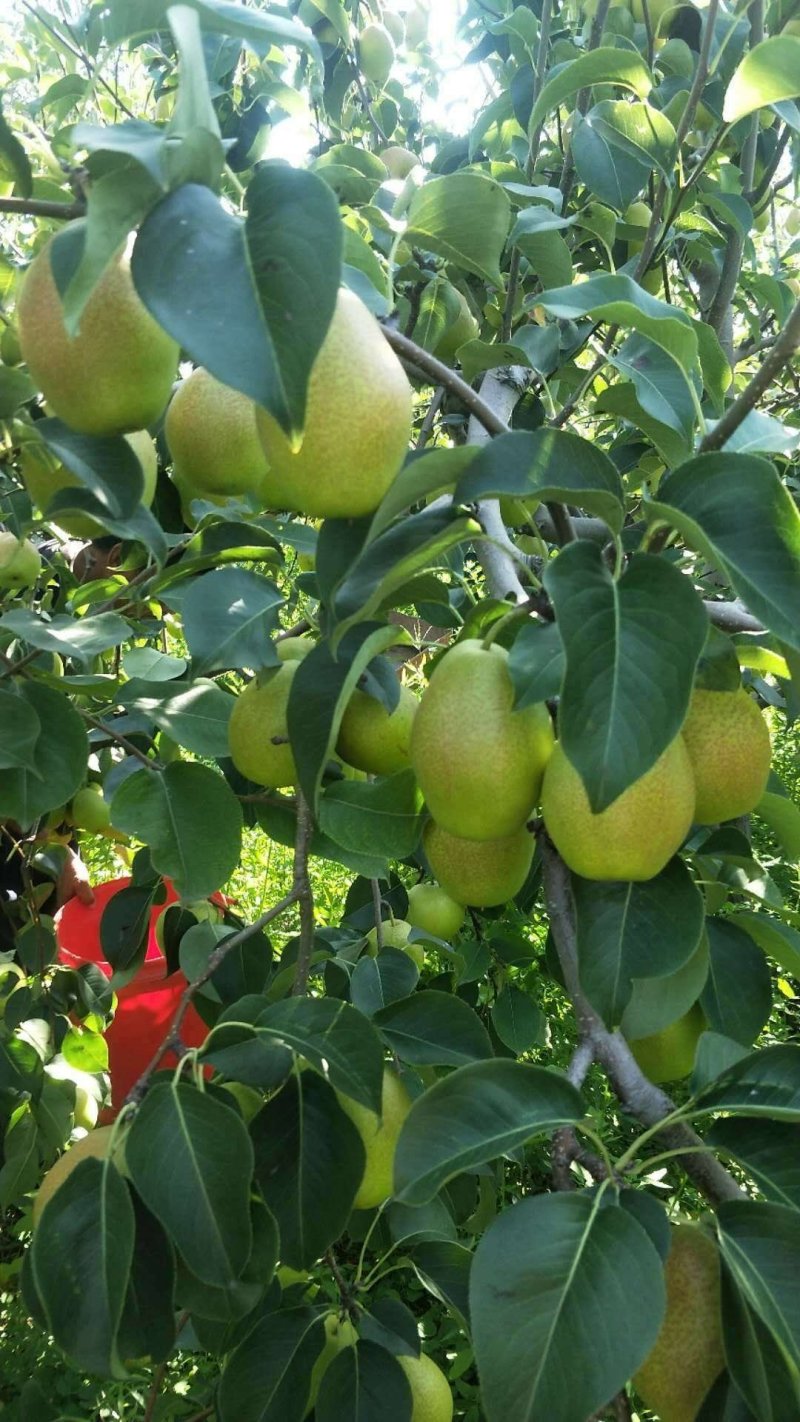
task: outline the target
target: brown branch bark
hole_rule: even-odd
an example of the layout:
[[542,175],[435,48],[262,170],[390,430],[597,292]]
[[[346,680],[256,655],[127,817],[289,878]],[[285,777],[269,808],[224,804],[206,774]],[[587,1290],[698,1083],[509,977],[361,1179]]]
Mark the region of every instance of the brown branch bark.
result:
[[[591,1044],[594,1057],[603,1067],[624,1109],[647,1127],[654,1126],[674,1112],[674,1105],[670,1098],[644,1076],[622,1034],[608,1030],[582,990],[579,976],[574,911],[569,872],[546,836],[541,837],[545,899],[553,937],[568,994],[573,1004],[581,1039]],[[715,1205],[726,1200],[743,1198],[743,1193],[735,1180],[710,1151],[703,1150],[696,1154],[686,1154],[679,1158],[682,1167],[700,1191]],[[664,1128],[659,1137],[669,1149],[695,1151],[703,1145],[701,1138],[690,1128],[682,1124],[673,1124]]]
[[489,434],[494,435],[509,433],[509,425],[497,416],[493,410],[469,384],[450,367],[425,350],[409,338],[391,326],[384,324],[381,329],[388,343],[402,359],[414,366],[429,379],[432,385],[442,385],[458,396]]
[[84,216],[86,212],[86,205],[79,201],[68,203],[37,199],[29,199],[10,197],[0,197],[0,212],[69,221]]
[[314,904],[308,869],[309,850],[313,831],[313,820],[310,808],[299,787],[297,793],[297,828],[295,841],[293,894],[299,905],[300,917],[300,933],[292,995],[301,996],[307,993],[314,942]]
[[746,417],[755,407],[758,401],[784,366],[789,362],[800,346],[800,301],[798,301],[780,334],[751,381],[699,445],[699,454],[721,449]]

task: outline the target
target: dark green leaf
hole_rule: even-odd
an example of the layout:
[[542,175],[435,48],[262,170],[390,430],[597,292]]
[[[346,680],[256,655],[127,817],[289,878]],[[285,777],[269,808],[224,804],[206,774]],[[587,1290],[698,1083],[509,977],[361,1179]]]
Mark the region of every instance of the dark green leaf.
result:
[[30,162],[24,148],[9,126],[4,116],[0,113],[0,170],[5,178],[10,177],[13,181],[16,197],[25,199],[31,196],[33,177]]
[[[688,708],[695,668],[706,639],[708,618],[689,581],[665,560],[646,554],[635,554],[620,581],[614,581],[598,546],[581,539],[567,546],[549,566],[543,580],[553,602],[567,661],[559,718],[559,732],[566,755],[581,775],[593,812],[600,813],[652,766],[679,732]],[[647,699],[648,714],[642,717],[642,697]]]
[[722,1152],[739,1163],[745,1170],[768,1200],[800,1210],[800,1126],[776,1121],[728,1117],[715,1120],[705,1135],[705,1141],[712,1148]]
[[770,1331],[786,1362],[795,1374],[800,1366],[800,1213],[782,1205],[737,1200],[724,1202],[717,1211],[721,1254],[747,1304]]
[[329,1075],[332,1085],[372,1111],[380,1111],[383,1074],[383,1052],[379,1036],[371,1022],[351,1005],[336,999],[314,999],[292,998],[273,1004],[258,1015],[255,1024],[258,1031],[283,1042]]
[[800,1121],[800,1046],[781,1044],[752,1053],[732,1065],[697,1095],[696,1106],[701,1111],[718,1110],[751,1117],[760,1117],[791,1122]]
[[544,1014],[527,993],[512,983],[501,989],[492,1009],[492,1025],[500,1040],[516,1055],[520,1055],[536,1045],[544,1045],[546,1026]]
[[238,801],[222,777],[204,765],[178,761],[169,765],[162,771],[142,769],[127,777],[113,795],[111,814],[115,827],[140,839],[149,846],[153,865],[159,872],[172,879],[179,895],[190,899],[207,897],[225,883],[238,864],[241,846],[242,814]]
[[39,1182],[40,1170],[37,1123],[30,1110],[26,1110],[17,1118],[12,1120],[6,1129],[3,1144],[3,1163],[0,1169],[0,1208],[6,1210],[11,1206],[20,1204],[24,1195],[35,1188]]
[[182,603],[184,631],[196,674],[206,674],[226,668],[246,668],[255,671],[278,664],[278,660],[271,637],[277,626],[277,611],[283,599],[275,585],[263,576],[242,568],[228,567],[211,572],[193,581]]
[[161,1226],[134,1193],[135,1244],[130,1277],[119,1332],[119,1352],[124,1359],[150,1359],[155,1363],[161,1362],[172,1353],[175,1342],[175,1315],[174,1310],[175,1264],[174,1250]]
[[365,1152],[359,1132],[339,1104],[332,1086],[312,1071],[293,1074],[279,1092],[262,1109],[250,1124],[255,1156],[255,1176],[279,1227],[281,1260],[293,1268],[309,1268],[344,1231],[365,1167]]
[[736,926],[735,919],[711,917],[707,921],[710,951],[708,979],[700,999],[709,1026],[715,1031],[733,1039],[746,1047],[751,1045],[768,1019],[772,1006],[772,988],[769,970],[763,955],[747,933]]
[[560,66],[559,71],[543,87],[532,110],[529,127],[532,132],[539,126],[550,111],[588,86],[603,83],[617,84],[631,90],[640,98],[646,98],[652,87],[652,76],[642,59],[636,51],[601,47]]
[[533,1137],[583,1118],[584,1106],[579,1093],[562,1076],[543,1068],[500,1059],[466,1065],[439,1081],[414,1103],[400,1133],[394,1163],[395,1196],[408,1204],[423,1204],[434,1197],[446,1182],[458,1174],[507,1154]]
[[[800,1410],[800,1391],[796,1376],[788,1369],[775,1339],[748,1303],[747,1299],[737,1286],[737,1281],[727,1270],[722,1271],[722,1308],[723,1336],[728,1369],[738,1392],[753,1410],[745,1414],[747,1422],[753,1414],[758,1422],[794,1422]],[[739,1422],[739,1416],[734,1413],[734,1422]]]
[[210,680],[198,679],[191,683],[171,681],[166,689],[162,683],[153,684],[133,678],[122,687],[118,695],[119,702],[133,712],[140,712],[177,743],[196,755],[207,757],[224,757],[228,755],[228,722],[236,699]]
[[127,1185],[109,1160],[83,1159],[46,1204],[33,1237],[30,1254],[31,1276],[50,1334],[79,1368],[106,1376],[124,1377],[127,1373],[116,1343],[129,1279],[134,1245],[134,1213]]
[[668,475],[659,486],[657,499],[647,505],[654,516],[679,529],[690,545],[726,574],[749,610],[792,647],[800,647],[796,610],[800,596],[800,514],[771,463],[755,456],[713,452],[693,458]]
[[33,706],[27,701],[12,682],[0,687],[0,771],[11,769],[32,771],[35,764],[34,748],[41,728],[39,718]]
[[202,1283],[180,1260],[176,1289],[180,1304],[194,1315],[222,1322],[233,1322],[250,1314],[260,1301],[271,1281],[278,1261],[279,1240],[276,1222],[262,1200],[254,1195],[251,1201],[251,1214],[253,1233],[253,1247],[249,1258],[240,1276],[225,1288]]
[[554,698],[559,695],[564,675],[565,659],[559,630],[556,623],[537,623],[527,620],[518,634],[511,648],[508,666],[514,687],[516,709],[522,709],[530,704]]
[[315,1410],[315,1422],[412,1422],[412,1393],[407,1379],[396,1359],[382,1346],[363,1337],[355,1346],[343,1348],[324,1373]]
[[632,995],[634,979],[666,978],[684,966],[697,950],[704,924],[704,900],[681,859],[675,857],[658,876],[642,883],[597,882],[573,877],[573,890],[576,912],[581,985],[608,1027],[618,1026]]
[[435,990],[425,990],[394,1002],[374,1014],[373,1021],[392,1050],[404,1061],[418,1065],[456,1065],[492,1056],[492,1049],[488,1034],[474,1011],[462,999]]
[[324,1345],[325,1338],[321,1316],[309,1308],[297,1308],[270,1313],[256,1324],[227,1359],[220,1382],[217,1402],[220,1422],[301,1422],[307,1412],[311,1370]]
[[253,1247],[249,1202],[254,1150],[239,1114],[216,1099],[188,1085],[179,1083],[153,1085],[138,1111],[126,1141],[126,1160],[132,1179],[144,1201],[168,1233],[193,1273],[206,1283],[227,1287],[241,1274]]
[[531,432],[519,431],[497,437],[486,444],[458,482],[455,496],[458,501],[469,503],[488,496],[501,494],[574,503],[602,517],[615,532],[620,530],[624,514],[623,488],[619,474],[609,457],[596,445],[568,431],[541,429]]
[[82,618],[74,618],[62,613],[49,618],[35,613],[31,608],[18,608],[7,612],[0,620],[0,626],[34,647],[78,659],[87,670],[97,655],[120,644],[130,637],[130,628],[123,618],[112,612],[100,613]]
[[411,855],[419,842],[421,799],[413,772],[406,769],[390,777],[380,777],[376,782],[342,781],[328,787],[320,799],[319,827],[332,839],[355,852],[377,854],[388,859],[404,859]]
[[614,1396],[648,1354],[660,1329],[666,1303],[662,1263],[648,1235],[628,1211],[616,1207],[602,1208],[602,1196],[585,1193],[540,1195],[509,1208],[492,1224],[476,1250],[470,1286],[472,1328],[484,1408],[489,1422],[533,1422],[540,1418],[559,1418],[559,1422],[582,1422]]
[[26,829],[40,816],[67,803],[84,782],[88,753],[88,740],[82,719],[68,698],[59,691],[31,679],[18,683],[18,694],[39,724],[31,768],[8,768],[0,771],[0,818],[10,818]]
[[464,1331],[469,1331],[469,1280],[473,1255],[465,1246],[452,1241],[428,1240],[414,1246],[412,1257],[413,1265],[426,1289],[463,1320]]
[[350,982],[350,997],[353,1004],[359,1011],[370,1017],[388,1004],[408,996],[413,992],[419,978],[419,970],[409,955],[401,950],[389,947],[384,949],[375,958],[366,953],[359,959],[353,971]]
[[461,269],[471,272],[496,287],[504,285],[499,264],[507,236],[511,212],[510,202],[502,187],[481,173],[459,172],[429,179],[415,194],[408,211],[408,227],[404,237],[408,242],[441,256]]

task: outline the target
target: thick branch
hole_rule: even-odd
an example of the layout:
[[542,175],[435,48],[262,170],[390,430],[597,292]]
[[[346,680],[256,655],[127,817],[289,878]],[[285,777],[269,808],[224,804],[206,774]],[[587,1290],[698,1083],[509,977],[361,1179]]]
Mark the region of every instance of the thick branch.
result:
[[[569,872],[550,842],[543,835],[542,848],[544,888],[551,929],[566,987],[576,1013],[581,1039],[590,1044],[595,1058],[604,1068],[625,1110],[646,1126],[653,1126],[674,1112],[674,1105],[668,1096],[646,1078],[636,1062],[624,1037],[617,1032],[609,1032],[583,992],[579,977],[574,912]],[[681,1156],[681,1166],[712,1204],[742,1197],[742,1192],[734,1179],[709,1150]],[[659,1138],[674,1150],[697,1151],[703,1144],[701,1138],[686,1125],[677,1124],[665,1127]]]
[[386,340],[399,356],[414,366],[429,379],[432,385],[442,385],[458,396],[490,435],[508,434],[509,427],[467,382],[450,367],[426,351],[416,343],[391,326],[383,324],[382,329]]
[[800,302],[798,300],[782,331],[751,381],[699,445],[699,453],[721,449],[764,394],[781,370],[791,359],[800,346]]

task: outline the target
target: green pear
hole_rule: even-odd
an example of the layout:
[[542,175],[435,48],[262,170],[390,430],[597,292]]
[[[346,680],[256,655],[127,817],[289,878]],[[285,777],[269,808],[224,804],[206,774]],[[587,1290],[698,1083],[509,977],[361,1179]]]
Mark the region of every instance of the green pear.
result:
[[374,774],[390,775],[409,767],[412,727],[419,702],[408,688],[401,686],[399,700],[391,714],[382,702],[359,690],[355,690],[346,708],[341,722],[336,748],[338,755],[355,768]]
[[41,555],[29,539],[19,539],[11,531],[0,531],[0,589],[17,590],[32,586],[37,580],[41,571]]
[[381,1116],[344,1095],[337,1093],[340,1105],[356,1126],[364,1144],[366,1158],[364,1174],[354,1201],[354,1209],[367,1209],[377,1207],[393,1194],[393,1164],[396,1145],[403,1123],[411,1107],[411,1100],[403,1084],[393,1071],[387,1068],[383,1076]]
[[281,662],[296,662],[304,659],[316,644],[314,639],[301,635],[282,638],[275,643],[276,654]]
[[76,828],[95,834],[105,834],[111,827],[110,810],[100,786],[93,782],[76,791],[70,806],[69,819]]
[[288,743],[287,708],[291,685],[298,663],[289,661],[267,675],[262,682],[252,681],[237,698],[229,722],[229,746],[231,757],[237,770],[248,779],[268,789],[295,786],[297,774],[292,750]]
[[521,890],[530,869],[534,848],[533,836],[524,828],[509,836],[490,841],[475,841],[454,836],[431,820],[423,834],[423,847],[431,869],[447,894],[459,904],[481,908],[499,906],[509,901]]
[[507,838],[522,828],[537,803],[545,767],[553,749],[553,733],[548,709],[541,703],[514,710],[514,688],[508,668],[509,652],[495,643],[486,648],[478,639],[468,639],[455,645],[439,662],[422,697],[411,735],[411,761],[429,810],[439,827],[460,838],[487,841]]
[[183,485],[218,496],[233,496],[250,492],[259,495],[263,485],[268,482],[268,463],[258,434],[254,402],[242,393],[223,384],[203,368],[198,368],[178,386],[168,408],[165,421],[165,433],[177,478]]
[[24,278],[17,310],[21,350],[31,374],[52,411],[81,434],[110,435],[143,429],[157,420],[166,406],[177,369],[179,350],[177,343],[157,324],[136,293],[125,248],[121,248],[103,272],[83,310],[77,334],[69,336],[64,321],[62,304],[52,267],[52,238],[36,255]]
[[437,884],[428,883],[420,883],[408,889],[407,921],[411,926],[448,942],[457,935],[463,924],[465,917],[465,907],[452,898]]
[[359,1337],[355,1328],[348,1318],[341,1318],[337,1312],[331,1312],[324,1318],[325,1341],[322,1351],[318,1356],[311,1370],[309,1400],[304,1416],[308,1417],[315,1407],[321,1383],[324,1375],[333,1360],[345,1347],[354,1347]]
[[423,1352],[417,1358],[403,1354],[397,1355],[396,1359],[405,1374],[411,1388],[412,1408],[410,1422],[452,1422],[454,1405],[451,1390],[445,1375],[435,1362]]
[[[20,472],[32,502],[45,516],[56,494],[68,489],[79,489],[85,487],[81,480],[56,459],[43,444],[32,441],[23,446],[20,455]],[[124,435],[138,460],[142,471],[143,484],[141,502],[147,508],[152,504],[156,490],[158,470],[158,457],[155,443],[146,429]],[[50,521],[69,536],[88,541],[106,534],[106,528],[89,514],[73,513],[59,513]]]
[[633,1379],[637,1391],[662,1422],[694,1422],[709,1390],[724,1366],[721,1312],[720,1266],[717,1245],[703,1229],[692,1223],[673,1226],[671,1247],[664,1268],[667,1299],[665,1317],[653,1349]]
[[390,145],[382,150],[379,155],[392,179],[404,180],[409,174],[421,161],[418,156],[405,147],[394,145]]
[[458,348],[479,336],[479,325],[465,297],[461,291],[447,283],[446,287],[451,296],[451,303],[455,310],[455,315],[449,323],[435,348],[433,353],[437,358],[450,365],[455,364]]
[[360,67],[364,76],[379,87],[383,86],[388,78],[395,60],[395,48],[390,34],[384,25],[377,23],[370,23],[365,26],[359,37],[358,50]]
[[411,431],[412,391],[402,366],[386,341],[374,317],[355,294],[342,287],[327,335],[312,367],[308,391],[305,426],[301,443],[296,448],[266,409],[257,409],[257,423],[270,467],[269,481],[274,507],[294,510],[319,518],[352,518],[372,513],[383,498],[405,458]]
[[[408,939],[413,927],[409,922],[397,919],[382,921],[381,929],[382,946],[395,948],[405,952],[420,970],[424,967],[425,955],[423,944],[417,942],[409,943]],[[378,952],[378,939],[377,928],[373,927],[367,934],[368,952],[373,958]]]
[[771,751],[769,729],[756,701],[741,687],[734,691],[716,691],[697,689],[693,692],[688,714],[682,729],[682,736],[688,752],[694,776],[696,791],[695,820],[701,824],[713,824],[750,813],[757,805],[766,787],[769,774]]
[[626,789],[604,811],[593,813],[581,778],[558,742],[546,771],[542,793],[542,811],[547,831],[565,862],[574,872],[588,879],[644,881],[659,873],[682,844],[694,818],[695,790],[690,759],[680,735],[672,741],[653,767]]
[[696,1003],[678,1020],[658,1032],[646,1037],[630,1040],[629,1044],[634,1057],[644,1074],[653,1082],[658,1084],[680,1080],[688,1076],[693,1069],[698,1040],[708,1025],[700,1005]]

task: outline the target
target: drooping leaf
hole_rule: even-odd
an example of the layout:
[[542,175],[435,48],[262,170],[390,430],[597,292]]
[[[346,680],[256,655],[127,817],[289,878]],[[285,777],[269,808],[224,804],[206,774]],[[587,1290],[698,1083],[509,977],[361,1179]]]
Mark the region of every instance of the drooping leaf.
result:
[[367,1016],[372,1016],[390,1003],[408,996],[413,992],[419,978],[419,970],[408,954],[398,949],[386,947],[375,958],[365,953],[356,964],[350,980],[350,997],[354,1006]]
[[768,1200],[800,1210],[800,1126],[777,1121],[738,1118],[731,1116],[714,1121],[704,1138],[708,1145],[736,1161],[742,1166]]
[[315,1410],[315,1422],[410,1422],[412,1414],[412,1393],[407,1379],[396,1359],[384,1348],[366,1338],[360,1338],[355,1347],[344,1347],[324,1373]]
[[773,1336],[786,1362],[796,1375],[800,1366],[800,1214],[794,1209],[778,1204],[747,1201],[726,1201],[717,1211],[721,1255],[742,1295]]
[[708,980],[699,1000],[710,1027],[747,1047],[751,1045],[769,1017],[772,1005],[772,989],[769,969],[762,953],[746,932],[736,926],[735,918],[710,917],[707,922],[710,952]]
[[0,818],[9,818],[25,829],[40,816],[68,802],[85,780],[88,752],[88,738],[82,719],[70,700],[62,692],[31,679],[15,683],[19,699],[31,711],[32,725],[39,725],[30,766],[10,767],[0,770]]
[[457,1065],[492,1056],[492,1049],[488,1034],[474,1011],[460,998],[432,990],[423,990],[389,1004],[373,1015],[373,1021],[390,1047],[401,1060],[418,1065],[429,1064]]
[[218,569],[193,581],[181,605],[184,631],[196,674],[203,675],[225,668],[247,668],[256,672],[279,662],[271,637],[277,625],[277,611],[284,598],[270,580],[245,568],[229,567]]
[[334,1089],[313,1071],[294,1074],[256,1116],[250,1127],[255,1155],[255,1174],[263,1195],[279,1226],[281,1261],[296,1269],[309,1268],[343,1232],[364,1172],[365,1152],[359,1132],[338,1103]]
[[406,240],[438,255],[464,270],[471,272],[496,287],[504,285],[499,264],[509,227],[511,208],[507,194],[499,184],[478,172],[459,172],[432,178],[419,188],[409,207]]
[[[278,1002],[264,1009],[255,1019],[255,1026],[260,1033],[282,1041],[329,1075],[332,1085],[369,1109],[380,1111],[383,1073],[383,1052],[378,1034],[370,1021],[352,1006],[333,998],[323,999],[292,998]],[[235,1012],[235,1006],[226,1015],[229,1020]]]
[[602,1197],[585,1191],[574,1194],[549,1194],[526,1199],[501,1214],[484,1235],[475,1254],[470,1286],[471,1318],[482,1400],[488,1422],[536,1422],[537,1418],[558,1417],[561,1422],[583,1422],[620,1389],[650,1351],[660,1328],[665,1308],[665,1289],[661,1261],[647,1233],[629,1211],[612,1205],[602,1208]]
[[800,599],[800,514],[772,464],[756,456],[709,452],[687,462],[667,476],[658,488],[657,498],[647,505],[653,515],[681,531],[688,543],[729,577],[733,587],[752,613],[792,647],[800,647],[796,610]]
[[321,798],[319,821],[321,829],[335,841],[358,852],[379,854],[389,859],[403,859],[412,854],[419,841],[421,799],[413,772],[406,769],[390,777],[381,777],[376,782],[342,781],[328,787]]
[[746,53],[729,83],[724,100],[723,118],[726,123],[735,123],[750,113],[781,101],[800,97],[800,38],[790,34],[785,34],[763,40]]
[[732,1065],[698,1094],[696,1105],[699,1112],[724,1111],[747,1117],[762,1117],[787,1122],[800,1121],[800,1047],[790,1044],[779,1044],[750,1054]]
[[618,532],[621,527],[624,511],[623,487],[619,474],[609,457],[594,444],[568,431],[540,429],[531,433],[519,431],[497,437],[486,444],[456,485],[456,498],[465,503],[500,494],[574,503],[604,518],[611,529]]
[[680,730],[688,707],[695,668],[707,636],[707,617],[688,580],[664,560],[647,554],[635,555],[619,582],[613,579],[598,546],[581,539],[566,547],[547,569],[543,580],[555,607],[567,663],[559,719],[561,741],[566,755],[581,775],[593,812],[601,812],[653,765]]
[[236,1111],[188,1084],[158,1084],[150,1089],[135,1118],[125,1143],[127,1164],[136,1188],[147,1206],[158,1219],[193,1272],[206,1283],[227,1288],[239,1276],[248,1259],[252,1245],[249,1198],[253,1168],[253,1149],[245,1126]]
[[131,711],[142,713],[177,743],[197,755],[208,757],[224,757],[228,755],[228,723],[235,701],[234,697],[210,680],[198,679],[190,683],[179,681],[152,684],[133,677],[119,692],[119,702]]
[[301,1422],[307,1412],[311,1371],[326,1341],[321,1316],[311,1308],[301,1307],[271,1313],[257,1322],[226,1360],[219,1387],[217,1402],[221,1422]]
[[601,47],[566,64],[544,85],[534,104],[529,123],[531,132],[539,126],[550,111],[586,87],[604,83],[617,84],[632,91],[641,99],[646,98],[652,87],[652,76],[639,54],[632,50]]
[[661,979],[681,969],[697,950],[704,924],[704,901],[682,861],[675,857],[657,877],[641,883],[598,882],[573,878],[581,985],[609,1028],[618,1026],[631,997],[634,979]]
[[79,1368],[106,1376],[125,1377],[127,1371],[116,1347],[134,1248],[134,1212],[127,1185],[110,1160],[82,1159],[45,1206],[34,1235],[30,1255],[30,1274],[49,1332]]
[[579,1093],[564,1078],[549,1070],[502,1059],[468,1064],[439,1081],[414,1103],[399,1136],[394,1163],[395,1195],[406,1204],[423,1204],[434,1197],[446,1182],[459,1173],[509,1153],[534,1136],[580,1120],[585,1110]]

